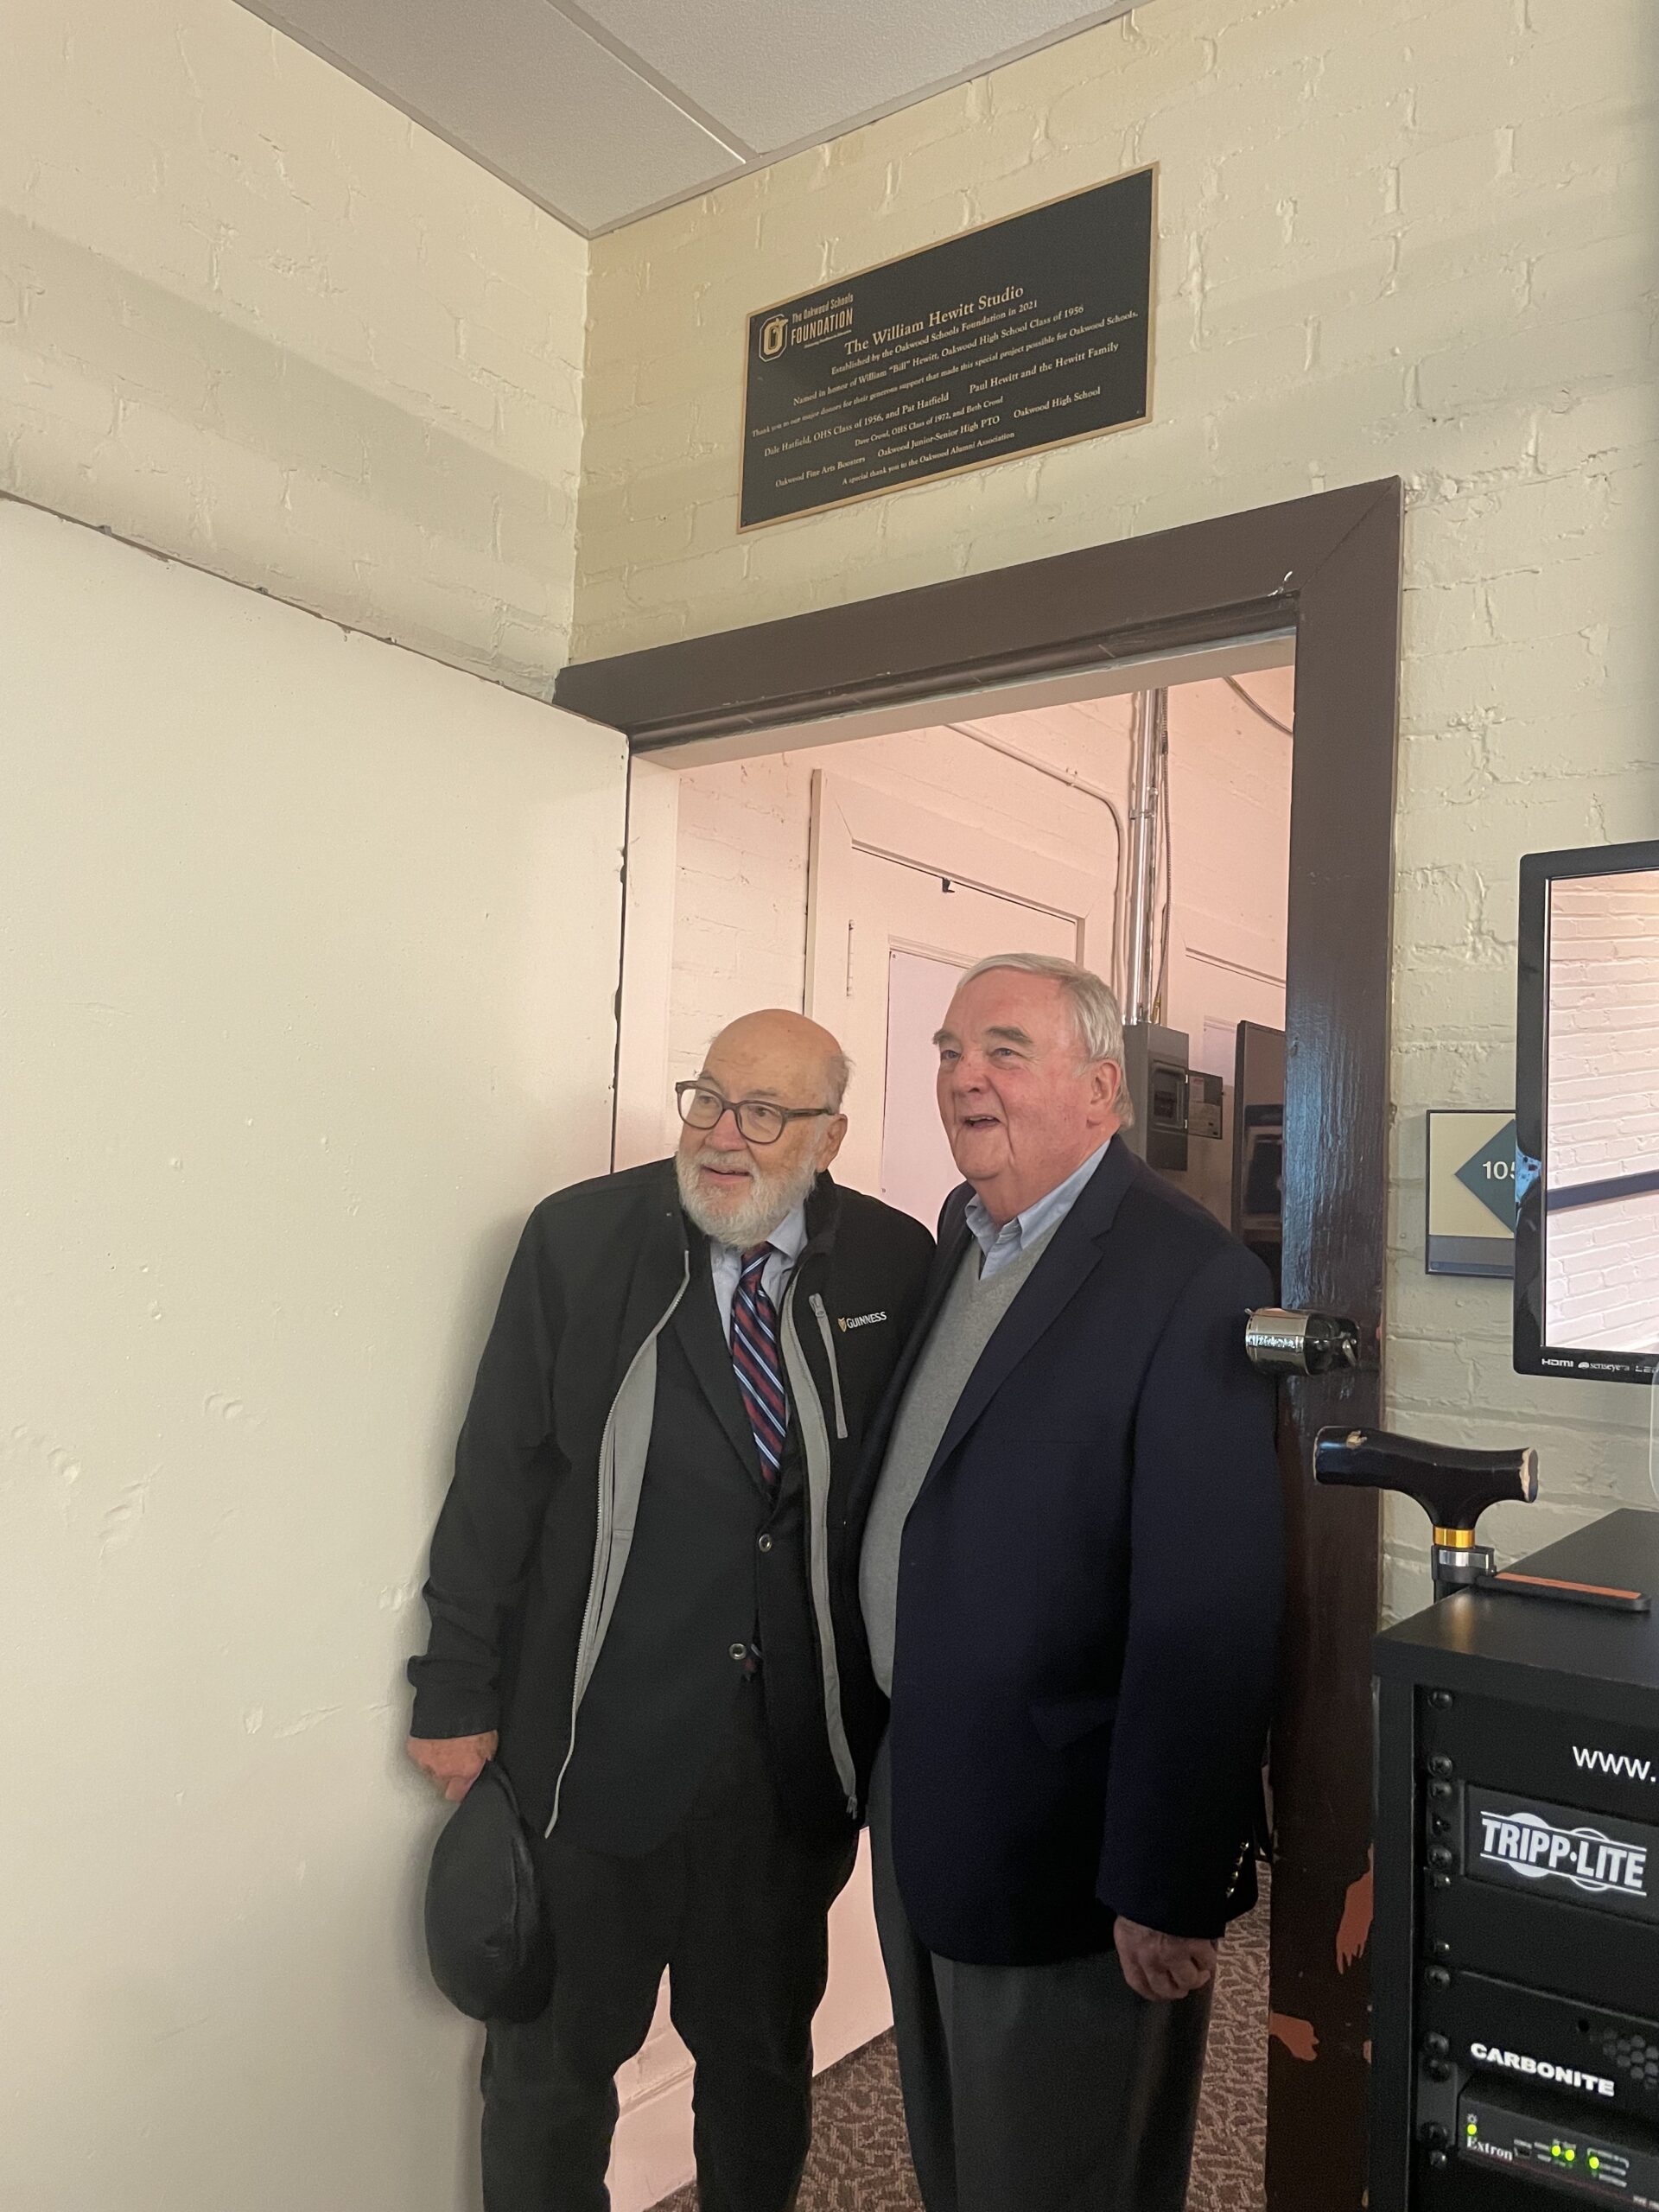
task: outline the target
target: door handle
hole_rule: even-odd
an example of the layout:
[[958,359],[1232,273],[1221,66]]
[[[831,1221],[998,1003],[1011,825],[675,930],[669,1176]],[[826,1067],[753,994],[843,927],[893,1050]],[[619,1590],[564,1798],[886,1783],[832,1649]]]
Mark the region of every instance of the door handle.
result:
[[[1538,1495],[1537,1454],[1530,1446],[1483,1451],[1444,1446],[1429,1440],[1363,1427],[1327,1427],[1316,1435],[1313,1461],[1319,1484],[1391,1490],[1414,1498],[1432,1522],[1431,1571],[1436,1599],[1454,1590],[1479,1585],[1494,1573],[1492,1548],[1476,1542],[1476,1522],[1488,1507],[1508,1501],[1532,1503]],[[1545,1594],[1540,1586],[1516,1594]]]
[[1315,1439],[1315,1478],[1323,1484],[1389,1489],[1415,1499],[1436,1529],[1472,1535],[1479,1516],[1491,1505],[1507,1501],[1533,1503],[1538,1492],[1537,1453],[1529,1446],[1495,1451],[1472,1450],[1375,1429],[1332,1427],[1320,1430]]

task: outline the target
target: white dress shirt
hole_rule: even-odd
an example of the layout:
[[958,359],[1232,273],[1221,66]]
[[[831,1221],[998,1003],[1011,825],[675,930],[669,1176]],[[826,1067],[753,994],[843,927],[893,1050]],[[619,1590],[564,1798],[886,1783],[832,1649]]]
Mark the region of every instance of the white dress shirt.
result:
[[1043,1236],[1059,1225],[1099,1166],[1112,1140],[1109,1138],[1070,1177],[998,1229],[977,1193],[969,1198],[963,1217],[982,1250],[981,1281],[987,1280]]
[[[785,1287],[807,1239],[804,1202],[785,1217],[766,1239],[772,1248],[761,1278],[762,1287],[776,1311],[781,1312]],[[723,1331],[729,1344],[731,1337],[732,1309],[743,1265],[743,1252],[711,1236],[709,1240],[712,1279]]]

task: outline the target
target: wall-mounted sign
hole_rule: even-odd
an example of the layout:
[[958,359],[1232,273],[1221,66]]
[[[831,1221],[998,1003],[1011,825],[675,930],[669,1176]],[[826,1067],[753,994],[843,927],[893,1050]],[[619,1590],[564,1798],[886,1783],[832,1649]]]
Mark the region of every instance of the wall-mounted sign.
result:
[[1516,1203],[1516,1125],[1513,1113],[1455,1109],[1430,1111],[1427,1116],[1426,1268],[1428,1273],[1509,1277],[1514,1271]]
[[1190,1074],[1188,1093],[1188,1134],[1192,1136],[1219,1140],[1224,1136],[1224,1086],[1223,1077],[1197,1071]]
[[1149,410],[1155,169],[1149,168],[974,230],[753,315],[748,321],[740,528],[747,529],[1146,421]]

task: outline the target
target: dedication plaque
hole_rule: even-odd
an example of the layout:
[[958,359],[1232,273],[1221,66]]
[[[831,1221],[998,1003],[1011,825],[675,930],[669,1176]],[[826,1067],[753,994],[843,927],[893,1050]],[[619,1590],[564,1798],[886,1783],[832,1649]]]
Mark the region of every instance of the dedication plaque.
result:
[[747,529],[1147,421],[1149,411],[1150,330],[1155,172],[1151,167],[976,229],[750,316],[748,325],[740,528]]

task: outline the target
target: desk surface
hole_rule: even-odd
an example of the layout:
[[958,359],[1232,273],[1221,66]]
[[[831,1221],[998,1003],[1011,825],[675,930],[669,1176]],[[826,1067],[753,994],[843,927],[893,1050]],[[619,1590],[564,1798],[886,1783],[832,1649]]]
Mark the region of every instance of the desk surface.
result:
[[1452,1685],[1462,1676],[1471,1688],[1498,1686],[1468,1678],[1515,1669],[1596,1682],[1628,1692],[1659,1693],[1659,1512],[1625,1508],[1610,1513],[1596,1522],[1516,1564],[1526,1572],[1573,1581],[1643,1590],[1656,1609],[1645,1616],[1472,1591],[1455,1593],[1379,1635],[1375,1648],[1376,1672],[1384,1678],[1411,1678]]

